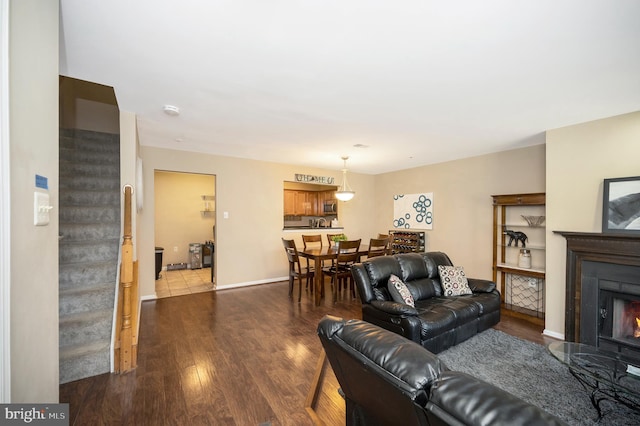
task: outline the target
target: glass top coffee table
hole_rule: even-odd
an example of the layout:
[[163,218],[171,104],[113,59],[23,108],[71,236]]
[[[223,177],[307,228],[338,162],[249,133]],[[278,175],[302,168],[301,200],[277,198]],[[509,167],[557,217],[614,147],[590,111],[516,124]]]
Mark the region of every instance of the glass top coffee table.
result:
[[600,405],[601,400],[614,400],[640,412],[640,362],[627,358],[621,354],[600,349],[596,347],[584,344],[571,342],[553,342],[547,346],[552,355],[568,366],[569,370],[590,394],[591,401],[598,413],[598,419],[603,415]]

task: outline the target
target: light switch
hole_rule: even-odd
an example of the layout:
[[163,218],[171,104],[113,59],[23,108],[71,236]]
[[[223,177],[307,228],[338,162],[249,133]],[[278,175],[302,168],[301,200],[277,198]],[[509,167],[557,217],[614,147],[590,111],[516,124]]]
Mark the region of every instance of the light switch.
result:
[[48,193],[38,192],[34,192],[34,225],[39,226],[43,226],[48,225],[50,221],[49,212],[53,207],[49,205],[50,198]]
[[223,217],[224,219],[228,219],[229,217],[229,212],[225,212],[227,211],[223,212]]

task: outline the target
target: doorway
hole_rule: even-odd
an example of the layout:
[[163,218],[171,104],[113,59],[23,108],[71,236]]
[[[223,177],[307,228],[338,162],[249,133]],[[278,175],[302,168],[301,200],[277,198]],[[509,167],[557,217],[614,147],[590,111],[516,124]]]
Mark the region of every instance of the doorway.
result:
[[215,261],[216,181],[215,175],[155,170],[154,175],[156,269],[155,289],[158,298],[210,291],[215,290]]

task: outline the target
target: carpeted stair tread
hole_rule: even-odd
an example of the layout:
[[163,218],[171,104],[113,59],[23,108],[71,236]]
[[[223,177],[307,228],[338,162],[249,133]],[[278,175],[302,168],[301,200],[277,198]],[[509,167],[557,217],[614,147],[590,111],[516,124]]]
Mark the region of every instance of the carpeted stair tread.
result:
[[63,209],[59,213],[59,220],[63,223],[81,223],[112,222],[116,221],[120,219],[120,205],[107,207],[105,206],[93,206],[89,207],[77,206],[69,206]]
[[59,184],[60,191],[63,191],[68,189],[73,190],[120,190],[120,184],[119,180],[111,179],[106,179],[96,176],[86,176],[79,180],[61,180]]
[[98,176],[104,178],[119,178],[120,170],[119,165],[99,164],[90,164],[71,162],[61,162],[60,163],[59,176],[72,176],[76,177],[85,176]]
[[110,341],[101,341],[99,342],[92,342],[85,344],[60,348],[60,383],[63,384],[96,375],[110,372]]
[[103,152],[90,150],[86,151],[61,147],[59,151],[59,156],[66,162],[74,163],[81,162],[85,164],[102,164],[119,165],[120,164],[119,157],[105,156]]
[[106,340],[111,341],[111,336],[113,317],[113,310],[106,310],[99,310],[80,312],[67,315],[60,315],[59,322],[59,342],[61,347],[79,345],[89,342]]
[[114,223],[94,222],[86,222],[84,223],[59,223],[59,236],[60,234],[65,242],[72,241],[81,241],[113,239],[120,240],[120,224],[115,222]]
[[83,132],[76,132],[76,135],[62,135],[60,138],[60,148],[73,149],[83,152],[90,152],[88,151],[111,153],[119,153],[120,147],[119,137],[118,135],[95,132],[81,131]]
[[118,264],[112,260],[105,261],[59,264],[59,287],[60,291],[69,290],[89,285],[86,283],[97,283],[110,282],[113,287],[116,280]]
[[59,241],[59,264],[69,264],[87,262],[93,262],[110,260],[117,261],[120,249],[119,243],[119,239],[92,240],[88,241],[64,241],[64,239]]
[[82,190],[66,190],[60,191],[59,197],[61,206],[72,206],[85,205],[89,204],[95,206],[101,206],[99,205],[109,206],[120,205],[120,193],[112,190],[99,190],[89,191],[80,189]]
[[80,345],[73,345],[62,347],[60,347],[60,359],[68,359],[76,356],[88,354],[94,352],[98,350],[109,349],[111,343],[103,341],[97,341],[86,344]]
[[88,287],[71,287],[60,290],[59,312],[61,317],[64,316],[78,314],[85,312],[93,312],[105,306],[113,305],[114,297],[114,287],[112,282],[108,282]]
[[106,309],[101,310],[97,310],[61,316],[59,320],[59,324],[82,323],[93,323],[98,321],[106,317],[112,318],[112,311]]

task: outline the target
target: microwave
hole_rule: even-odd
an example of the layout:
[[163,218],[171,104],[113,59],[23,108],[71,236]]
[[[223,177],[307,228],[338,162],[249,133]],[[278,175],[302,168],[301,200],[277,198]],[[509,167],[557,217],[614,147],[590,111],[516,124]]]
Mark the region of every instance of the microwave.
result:
[[335,201],[325,201],[323,210],[325,214],[330,213],[337,213],[337,205]]

